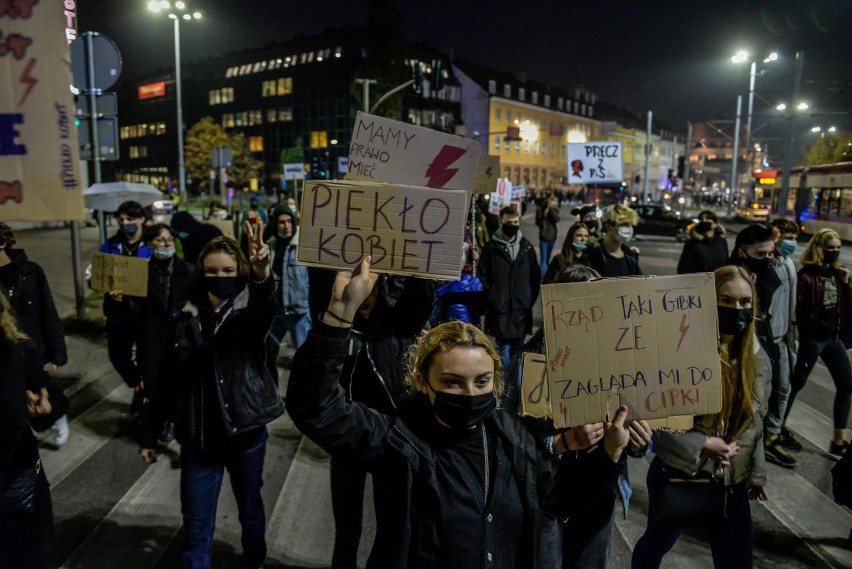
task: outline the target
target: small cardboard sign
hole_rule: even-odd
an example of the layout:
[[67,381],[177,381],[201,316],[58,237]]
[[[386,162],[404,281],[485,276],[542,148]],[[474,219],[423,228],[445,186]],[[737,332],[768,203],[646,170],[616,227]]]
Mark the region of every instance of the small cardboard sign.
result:
[[547,376],[553,420],[557,428],[606,420],[623,404],[629,405],[631,419],[659,419],[674,416],[710,414],[720,411],[722,395],[715,287],[712,273],[673,276],[612,279],[542,286],[542,305],[545,336]]
[[94,252],[92,258],[92,265],[91,288],[96,291],[104,293],[120,291],[127,296],[146,297],[148,290],[148,260],[143,258],[109,254],[100,252]]
[[604,141],[602,142],[571,143],[567,144],[567,179],[569,184],[613,182],[623,182],[623,155],[621,142]]
[[467,192],[469,201],[481,151],[481,142],[394,120],[358,112],[356,116],[349,152],[348,169],[345,179],[389,183],[434,188],[457,189]]
[[[519,415],[553,420],[550,395],[550,386],[547,376],[547,355],[524,352],[522,356],[522,373],[521,394],[519,402]],[[693,415],[675,416],[660,419],[647,420],[648,425],[653,429],[688,430],[693,426]]]
[[474,180],[473,191],[476,194],[483,194],[495,192],[500,171],[500,157],[488,155],[486,156],[480,156]]
[[468,207],[467,193],[460,191],[355,181],[307,181],[302,198],[298,260],[301,264],[338,269],[352,269],[364,255],[372,255],[372,267],[379,272],[442,279],[458,279],[461,269],[463,234]]
[[234,220],[207,219],[202,222],[214,226],[220,230],[224,236],[229,237],[235,240]]

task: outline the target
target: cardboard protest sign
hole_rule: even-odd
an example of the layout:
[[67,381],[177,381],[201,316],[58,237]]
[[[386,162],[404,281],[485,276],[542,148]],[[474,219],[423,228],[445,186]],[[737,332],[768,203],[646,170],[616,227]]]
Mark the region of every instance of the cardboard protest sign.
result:
[[129,296],[146,297],[148,289],[148,259],[95,252],[92,257],[92,265],[91,288],[96,291],[106,293],[114,291],[120,291],[125,295]]
[[64,17],[61,8],[53,2],[0,2],[0,83],[3,87],[3,95],[0,99],[0,220],[45,221],[80,220],[84,215],[80,176],[78,169],[79,159],[74,99],[69,89],[71,78]]
[[458,279],[461,270],[463,233],[469,203],[465,192],[369,182],[341,181],[307,181],[302,198],[298,260],[301,264],[339,269],[352,269],[364,255],[372,255],[372,267],[379,272],[443,279]]
[[223,235],[231,238],[235,239],[234,221],[232,220],[207,219],[202,222],[217,227],[221,231]]
[[495,191],[500,170],[500,157],[488,155],[486,156],[480,156],[474,180],[473,193],[478,194],[490,193]]
[[464,190],[470,199],[481,150],[481,142],[394,120],[357,112],[349,152],[348,171],[344,179],[392,183],[404,185]]
[[584,183],[623,182],[623,155],[621,142],[604,141],[604,142],[569,143],[567,153],[568,177],[568,184]]
[[629,405],[631,418],[648,419],[715,413],[721,409],[721,371],[717,345],[718,341],[715,288],[712,273],[674,276],[614,279],[542,286],[542,295],[548,382],[554,422],[557,428],[600,421],[612,416],[621,404]]

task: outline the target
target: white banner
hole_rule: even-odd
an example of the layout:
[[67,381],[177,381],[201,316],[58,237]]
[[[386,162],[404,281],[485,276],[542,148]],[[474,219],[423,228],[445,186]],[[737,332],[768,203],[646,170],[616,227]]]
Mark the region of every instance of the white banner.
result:
[[588,183],[623,182],[623,163],[622,142],[615,142],[605,141],[603,142],[569,143],[567,153],[568,183]]
[[283,164],[283,172],[284,180],[303,180],[305,177],[305,163],[291,163],[289,164]]

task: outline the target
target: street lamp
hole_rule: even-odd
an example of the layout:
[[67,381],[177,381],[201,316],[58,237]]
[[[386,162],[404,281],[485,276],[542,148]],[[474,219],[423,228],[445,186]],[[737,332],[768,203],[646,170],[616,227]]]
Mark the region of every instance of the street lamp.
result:
[[[751,59],[749,89],[748,108],[745,143],[749,168],[752,169],[751,150],[751,138],[754,96],[755,90],[755,83],[757,72],[757,61],[749,56],[747,52],[741,50],[734,55],[731,59],[733,63],[741,63]],[[763,59],[764,64],[776,61],[778,57],[777,53],[773,52]],[[738,139],[739,132],[735,133]]]
[[149,10],[155,13],[166,12],[174,24],[175,70],[177,117],[179,187],[181,199],[185,201],[187,197],[186,184],[186,175],[184,149],[183,120],[181,74],[180,45],[180,19],[187,21],[201,18],[201,13],[197,11],[190,13],[187,9],[186,3],[182,1],[176,1],[173,8],[167,0],[150,0],[147,5]]

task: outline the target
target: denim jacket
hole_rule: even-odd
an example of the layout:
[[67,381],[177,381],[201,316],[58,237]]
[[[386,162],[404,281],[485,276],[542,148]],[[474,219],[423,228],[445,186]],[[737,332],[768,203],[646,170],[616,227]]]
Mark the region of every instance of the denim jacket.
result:
[[[285,251],[280,278],[281,279],[279,293],[280,309],[286,315],[305,314],[309,311],[308,297],[309,293],[309,281],[307,267],[298,264],[297,259],[298,251],[299,229],[298,227]],[[277,245],[277,241],[274,235],[266,242],[270,249],[270,258],[274,258]]]

